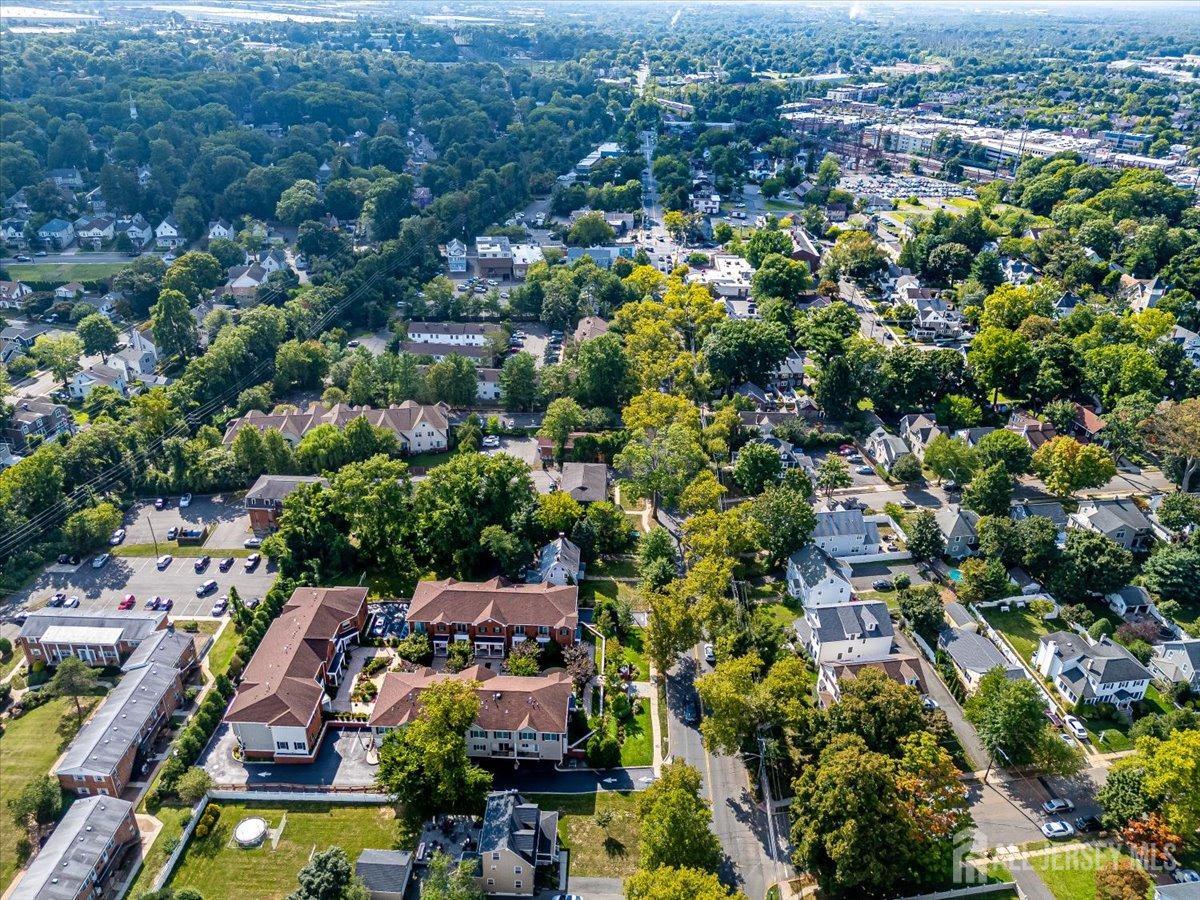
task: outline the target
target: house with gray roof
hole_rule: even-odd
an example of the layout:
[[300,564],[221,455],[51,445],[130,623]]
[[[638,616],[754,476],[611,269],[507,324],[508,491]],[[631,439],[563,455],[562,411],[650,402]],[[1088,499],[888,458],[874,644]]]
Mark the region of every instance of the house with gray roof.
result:
[[1043,676],[1052,682],[1061,695],[1071,704],[1082,702],[1087,704],[1110,703],[1120,708],[1128,708],[1131,704],[1143,700],[1152,675],[1129,651],[1106,636],[1094,644],[1087,636],[1064,631],[1041,636],[1033,664]]
[[366,888],[371,900],[402,900],[407,889],[412,871],[412,854],[407,851],[394,850],[364,849],[360,854],[355,865],[355,872]]
[[1057,542],[1060,547],[1065,545],[1067,528],[1069,523],[1067,512],[1060,502],[1052,500],[1034,500],[1023,499],[1013,503],[1010,509],[1010,517],[1015,521],[1021,521],[1037,516],[1050,519],[1057,529]]
[[1014,680],[1025,677],[1024,669],[1020,666],[1011,664],[990,640],[976,631],[956,628],[948,628],[941,631],[938,637],[938,648],[945,651],[970,693],[975,690],[983,676],[993,669],[1000,668],[1007,677]]
[[183,701],[182,672],[169,666],[147,665],[128,673],[105,698],[96,712],[82,727],[53,771],[65,791],[81,795],[119,796],[134,776],[137,759],[148,750],[163,723]]
[[786,571],[786,577],[789,594],[801,601],[806,608],[847,603],[853,599],[853,594],[848,567],[834,559],[814,544],[809,544],[789,556]]
[[936,437],[947,433],[946,429],[938,425],[935,414],[930,413],[907,414],[900,419],[899,426],[900,433],[912,449],[912,451],[919,459],[923,459],[925,450],[929,443]]
[[1081,501],[1077,511],[1068,516],[1069,527],[1089,530],[1105,535],[1129,551],[1147,550],[1153,541],[1153,527],[1146,515],[1132,498],[1111,499],[1090,499]]
[[139,835],[132,803],[116,797],[93,796],[74,802],[27,868],[9,895],[9,900],[74,900],[104,896],[108,880],[117,869],[127,848],[136,843]]
[[282,475],[262,474],[244,496],[243,501],[249,515],[251,528],[256,531],[272,530],[277,527],[284,508],[284,502],[291,493],[304,484],[319,484],[328,487],[329,481],[320,476]]
[[885,659],[891,654],[894,632],[886,603],[873,601],[806,608],[804,618],[797,622],[797,634],[818,666],[830,662],[847,662]]
[[1200,639],[1187,639],[1176,641],[1168,641],[1155,647],[1149,664],[1149,668],[1154,677],[1169,683],[1187,683],[1193,691],[1200,690]]
[[577,584],[582,579],[583,571],[580,548],[561,534],[556,540],[550,542],[539,551],[537,567],[531,569],[527,579],[528,583],[547,583],[557,585]]
[[1155,607],[1152,597],[1144,587],[1133,585],[1127,585],[1119,590],[1106,595],[1105,599],[1111,610],[1124,617],[1149,614]]
[[907,443],[900,437],[888,433],[881,427],[877,427],[867,438],[865,449],[872,459],[885,468],[890,469],[900,457],[910,453],[911,451]]
[[975,554],[978,541],[977,527],[979,516],[972,510],[952,504],[936,510],[934,517],[946,543],[945,553],[955,559],[962,559]]
[[951,602],[944,605],[943,612],[945,618],[951,628],[963,630],[978,630],[978,622],[963,605],[957,602]]
[[157,631],[167,627],[166,612],[118,611],[101,614],[84,610],[47,607],[30,611],[15,641],[23,651],[30,667],[39,661],[52,667],[68,656],[75,656],[88,664],[117,666],[131,654],[141,642]]
[[527,802],[514,790],[492,792],[488,796],[478,843],[478,854],[464,854],[463,860],[475,862],[476,885],[488,895],[531,896],[536,893],[535,878],[538,868],[554,864],[559,857],[557,830],[558,812],[542,812],[537,804]]
[[184,631],[178,631],[171,625],[165,629],[154,632],[139,644],[126,660],[121,669],[125,674],[150,665],[162,665],[177,669],[185,673],[196,664],[196,644],[192,635]]
[[816,512],[816,522],[811,541],[824,552],[837,559],[854,556],[880,553],[881,541],[877,523],[865,519],[861,508],[821,510]]
[[566,492],[574,499],[582,503],[606,500],[607,494],[607,466],[602,463],[589,463],[567,462],[562,465],[560,484],[560,490]]

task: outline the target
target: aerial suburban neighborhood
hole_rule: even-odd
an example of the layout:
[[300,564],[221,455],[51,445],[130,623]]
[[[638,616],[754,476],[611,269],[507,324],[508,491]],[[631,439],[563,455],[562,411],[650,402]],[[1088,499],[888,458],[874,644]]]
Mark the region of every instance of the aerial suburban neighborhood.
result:
[[362,2],[48,2],[0,6],[0,900],[952,900],[1200,900],[1200,7],[1192,0],[936,3]]

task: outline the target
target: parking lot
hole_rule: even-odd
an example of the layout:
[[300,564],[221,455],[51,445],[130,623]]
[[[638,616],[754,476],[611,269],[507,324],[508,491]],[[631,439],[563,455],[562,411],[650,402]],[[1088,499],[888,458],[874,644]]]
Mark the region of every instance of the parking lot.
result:
[[218,550],[243,548],[243,541],[252,536],[248,514],[243,508],[239,494],[223,494],[207,496],[195,496],[188,507],[180,508],[178,496],[163,497],[167,504],[163,510],[155,510],[153,500],[140,501],[126,516],[126,545],[152,544],[155,540],[164,546],[168,530],[173,527],[197,528],[206,525],[211,529],[203,545],[215,556]]
[[547,359],[547,350],[550,340],[550,329],[545,325],[538,323],[519,322],[514,324],[514,336],[518,337],[521,342],[519,349],[529,353],[534,357],[537,368],[561,360],[561,346]]
[[908,577],[912,586],[920,586],[930,582],[921,572],[923,565],[908,561],[899,562],[875,562],[855,564],[851,562],[852,570],[851,584],[856,591],[872,590],[874,582],[881,579],[894,580],[902,574]]
[[[873,470],[868,474],[863,474],[856,471],[861,467],[866,467],[870,465],[866,458],[859,461],[846,460],[852,480],[852,487],[874,489],[885,485],[884,480]],[[837,449],[817,450],[808,451],[817,468],[828,454],[837,454]]]

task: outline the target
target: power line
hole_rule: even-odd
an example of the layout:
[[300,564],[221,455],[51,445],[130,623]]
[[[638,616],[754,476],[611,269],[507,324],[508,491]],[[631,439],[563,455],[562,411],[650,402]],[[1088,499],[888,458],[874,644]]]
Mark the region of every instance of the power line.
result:
[[[249,385],[258,383],[274,363],[271,357],[261,361],[234,384],[193,410],[183,413],[182,421],[154,439],[148,446],[129,451],[133,459],[125,458],[93,476],[89,481],[76,486],[72,492],[36,514],[17,528],[0,536],[0,557],[8,556],[38,536],[56,526],[59,521],[90,502],[94,494],[109,485],[128,469],[132,472],[134,463],[143,468],[152,461],[154,453],[163,451],[168,440],[188,434]],[[322,313],[311,326],[312,333],[319,334],[353,302],[359,299],[380,281],[411,261],[423,248],[418,244],[402,255],[384,264],[341,300]],[[461,213],[448,225],[453,232],[465,223],[466,213]]]

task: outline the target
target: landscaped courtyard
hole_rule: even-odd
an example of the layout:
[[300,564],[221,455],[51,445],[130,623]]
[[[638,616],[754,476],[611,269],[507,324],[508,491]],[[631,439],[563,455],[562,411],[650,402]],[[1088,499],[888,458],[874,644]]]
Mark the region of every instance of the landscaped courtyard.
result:
[[[561,844],[571,851],[571,873],[573,877],[629,877],[638,868],[640,823],[636,815],[636,794],[605,791],[600,793],[575,795],[555,794],[522,794],[526,799],[537,804],[544,810],[557,810],[560,814],[558,831]],[[606,814],[612,818],[603,827],[597,817]]]
[[[393,849],[398,835],[394,812],[390,806],[310,803],[297,804],[238,803],[223,803],[218,823],[208,835],[193,838],[184,852],[168,886],[174,888],[191,887],[201,892],[207,900],[280,900],[296,888],[296,876],[314,851],[337,845],[345,850],[352,862],[366,848]],[[233,830],[242,819],[254,816],[264,817],[270,830],[282,828],[275,846],[271,838],[255,849],[240,849],[232,840]]]

